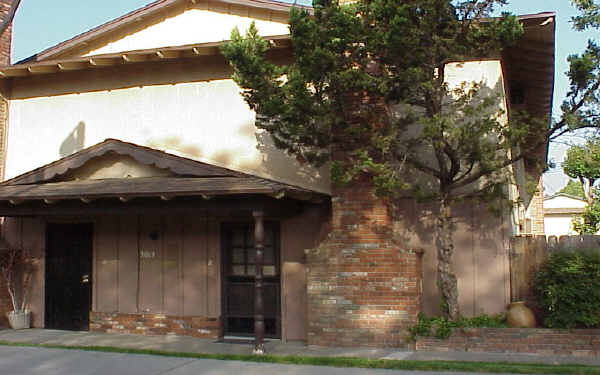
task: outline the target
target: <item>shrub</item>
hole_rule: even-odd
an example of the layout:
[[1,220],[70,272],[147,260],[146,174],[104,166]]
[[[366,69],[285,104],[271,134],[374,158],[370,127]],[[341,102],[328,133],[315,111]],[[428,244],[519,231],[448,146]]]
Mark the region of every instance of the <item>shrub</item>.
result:
[[534,277],[534,284],[533,289],[544,325],[550,328],[559,328],[594,327],[599,325],[600,321],[600,249],[589,249],[577,251],[563,251],[553,252],[540,267]]
[[506,318],[506,314],[488,315],[484,314],[479,316],[469,318],[461,317],[455,321],[449,319],[445,317],[429,317],[419,312],[417,323],[413,326],[409,328],[410,340],[415,341],[417,336],[433,336],[437,338],[444,339],[449,337],[455,329],[470,328],[502,328],[507,327]]

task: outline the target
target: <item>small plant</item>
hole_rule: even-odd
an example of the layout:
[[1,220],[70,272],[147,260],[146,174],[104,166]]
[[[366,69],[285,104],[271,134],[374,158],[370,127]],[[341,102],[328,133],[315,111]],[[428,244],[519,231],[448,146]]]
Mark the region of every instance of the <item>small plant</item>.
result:
[[571,251],[565,250],[553,252],[536,273],[534,279],[534,292],[540,312],[543,314],[543,322],[546,327],[553,328],[599,327],[600,323],[600,249],[587,249],[578,251]]
[[10,248],[0,251],[0,269],[10,295],[14,313],[28,312],[28,301],[29,293],[33,271],[33,265],[34,259],[28,251],[17,248]]
[[410,338],[414,342],[418,336],[431,336],[442,339],[448,338],[455,329],[472,328],[504,328],[508,326],[506,322],[506,315],[502,313],[495,315],[489,315],[485,314],[470,318],[461,317],[455,321],[450,320],[445,317],[428,317],[420,312],[416,325],[409,328]]

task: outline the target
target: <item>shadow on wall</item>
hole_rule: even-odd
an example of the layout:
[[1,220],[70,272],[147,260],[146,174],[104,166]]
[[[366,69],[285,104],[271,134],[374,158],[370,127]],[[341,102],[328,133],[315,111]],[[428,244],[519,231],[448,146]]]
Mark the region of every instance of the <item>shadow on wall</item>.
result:
[[[290,162],[295,159],[291,156],[287,155],[284,150],[279,150],[273,143],[271,136],[267,131],[263,131],[257,130],[255,134],[257,143],[256,147],[262,156],[263,164],[263,168],[268,171],[276,171],[284,169],[288,169],[285,164],[287,160],[278,159],[274,155],[280,153],[288,157]],[[305,185],[318,184],[327,179],[323,176],[307,162],[302,162],[298,159],[295,160],[299,161],[292,168],[296,168],[295,175],[297,180],[306,182]]]
[[85,144],[85,133],[86,125],[84,121],[80,121],[70,134],[68,135],[62,143],[59,149],[59,153],[61,157],[65,157],[70,155],[83,149]]
[[163,138],[150,139],[147,143],[148,147],[160,150],[167,150],[167,152],[177,151],[187,155],[191,157],[195,157],[199,158],[203,156],[202,149],[197,145],[189,143],[185,143],[177,137],[167,137]]
[[[473,316],[483,313],[497,313],[505,310],[505,305],[510,299],[508,286],[510,281],[508,270],[508,253],[505,244],[508,239],[508,229],[503,219],[489,212],[485,205],[475,201],[469,201],[452,206],[452,214],[453,236],[455,248],[453,259],[454,268],[459,280],[459,301],[462,315]],[[394,234],[396,242],[405,244],[410,247],[424,249],[423,266],[423,309],[427,315],[441,315],[440,305],[441,299],[437,283],[437,257],[438,239],[435,232],[436,220],[439,208],[435,203],[420,204],[410,199],[404,199],[397,207],[394,213]]]

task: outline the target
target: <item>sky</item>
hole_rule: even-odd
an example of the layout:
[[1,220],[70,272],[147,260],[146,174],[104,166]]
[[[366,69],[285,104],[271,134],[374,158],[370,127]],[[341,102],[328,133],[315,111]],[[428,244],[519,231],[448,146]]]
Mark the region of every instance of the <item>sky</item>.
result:
[[[16,62],[119,16],[148,4],[151,0],[105,0],[101,1],[81,0],[23,0],[16,15],[14,23],[12,61]],[[513,0],[501,10],[519,14],[527,14],[551,11],[557,12],[556,59],[556,78],[554,98],[554,116],[560,116],[559,110],[568,88],[568,82],[564,74],[569,69],[566,60],[568,55],[583,52],[590,37],[598,37],[598,31],[583,33],[572,30],[569,21],[576,12],[568,0]],[[560,163],[569,144],[581,142],[582,137],[568,137],[550,146],[550,160],[556,164],[555,168],[548,171],[544,176],[545,194],[551,194],[559,190],[566,184],[567,178],[562,172]],[[298,4],[308,4],[307,0],[300,0]]]

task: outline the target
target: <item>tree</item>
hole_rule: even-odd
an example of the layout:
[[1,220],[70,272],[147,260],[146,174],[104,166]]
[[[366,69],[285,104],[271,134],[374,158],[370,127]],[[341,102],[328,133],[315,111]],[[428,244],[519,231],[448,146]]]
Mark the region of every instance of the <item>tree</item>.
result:
[[593,188],[595,183],[600,177],[600,139],[589,139],[585,145],[579,145],[570,147],[566,157],[562,164],[564,173],[570,177],[578,180],[583,188],[584,196],[588,204],[592,204],[595,198]]
[[[367,175],[379,196],[391,199],[408,194],[416,198],[436,202],[440,208],[437,223],[438,253],[438,284],[450,318],[455,319],[459,317],[457,280],[450,264],[455,247],[452,238],[451,205],[473,197],[489,202],[503,196],[505,185],[510,177],[509,168],[566,127],[580,127],[585,124],[565,120],[548,128],[547,121],[524,120],[516,115],[509,126],[501,120],[503,114],[498,105],[499,96],[477,81],[451,87],[444,78],[447,62],[486,57],[515,42],[524,32],[516,17],[507,14],[495,19],[487,18],[496,6],[506,4],[505,0],[450,1],[446,0],[366,0],[342,6],[337,1],[314,0],[314,13],[294,8],[290,14],[290,29],[293,59],[288,65],[276,65],[266,58],[270,44],[258,36],[255,28],[251,27],[244,38],[234,29],[231,42],[223,46],[222,51],[234,70],[233,78],[243,89],[242,95],[257,115],[256,127],[269,131],[276,146],[316,166],[330,160],[332,179],[343,184]],[[537,134],[539,142],[526,142],[531,134]],[[573,110],[581,108],[575,103]]]
[[558,192],[561,193],[576,197],[583,199],[585,199],[585,197],[582,184],[578,181],[573,180],[569,180],[569,181],[565,187]]
[[600,139],[592,138],[587,141],[584,145],[578,145],[570,147],[563,163],[563,170],[569,177],[577,179],[582,190],[584,199],[586,199],[588,205],[582,216],[582,220],[573,220],[574,229],[581,234],[593,234],[598,231],[600,224],[600,202],[598,202],[597,190],[593,187],[600,176]]

